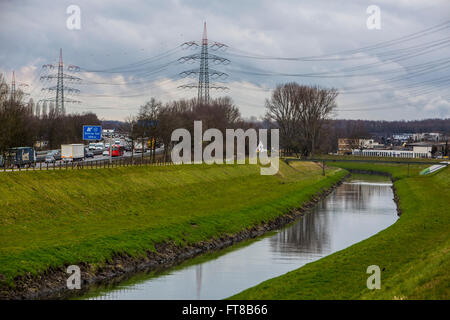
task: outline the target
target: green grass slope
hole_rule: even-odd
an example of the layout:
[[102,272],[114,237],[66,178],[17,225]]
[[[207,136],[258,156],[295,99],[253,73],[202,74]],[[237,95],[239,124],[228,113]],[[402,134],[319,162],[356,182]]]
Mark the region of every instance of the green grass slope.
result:
[[171,241],[181,246],[238,232],[265,221],[271,220],[308,200],[314,194],[330,186],[345,175],[345,170],[330,170],[324,178],[319,167],[313,164],[301,166],[294,169],[280,162],[280,173],[274,176],[261,176],[258,165],[191,165],[159,167],[155,166],[142,166],[105,169],[0,173],[0,285],[14,285],[13,278],[26,273],[37,274],[50,268],[82,262],[101,264],[116,254],[125,252],[137,256],[154,249],[156,243]]
[[[264,282],[231,298],[233,299],[450,299],[450,167],[429,176],[417,176],[420,167],[410,167],[410,177],[408,177],[406,166],[353,163],[337,163],[342,168],[390,172],[393,176],[402,212],[401,217],[396,223],[372,237],[336,253],[281,276]],[[367,290],[366,281],[369,276],[366,272],[368,265],[378,265],[381,269],[381,290]]]

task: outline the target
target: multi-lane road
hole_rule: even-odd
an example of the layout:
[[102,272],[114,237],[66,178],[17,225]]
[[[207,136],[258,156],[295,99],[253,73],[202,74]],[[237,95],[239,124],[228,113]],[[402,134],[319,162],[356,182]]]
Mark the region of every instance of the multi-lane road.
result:
[[[62,164],[64,167],[65,163],[61,160],[59,160],[54,163],[49,163],[48,165],[43,161],[35,163],[35,167],[27,168],[20,168],[21,171],[31,170],[35,170],[40,168],[45,169],[50,168],[48,169],[59,168]],[[83,163],[87,163],[95,161],[105,161],[109,159],[109,156],[100,154],[101,155],[95,155],[91,158],[85,158],[80,161],[76,161],[77,164]],[[142,157],[142,152],[124,152],[123,156],[117,157],[112,157],[112,160],[116,161],[117,159],[130,158],[132,155],[134,158],[138,158]],[[9,171],[19,171],[19,168],[0,168],[0,172]],[[155,149],[155,154],[161,154],[164,150],[164,146],[159,148]],[[146,158],[151,154],[150,149],[143,153]],[[70,162],[67,163],[70,164]]]

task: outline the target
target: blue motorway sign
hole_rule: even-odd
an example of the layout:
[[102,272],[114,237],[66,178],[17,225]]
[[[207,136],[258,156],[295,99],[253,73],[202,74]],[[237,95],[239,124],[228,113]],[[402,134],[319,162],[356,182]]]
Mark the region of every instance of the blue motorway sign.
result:
[[83,140],[101,140],[102,138],[102,127],[97,125],[83,125]]

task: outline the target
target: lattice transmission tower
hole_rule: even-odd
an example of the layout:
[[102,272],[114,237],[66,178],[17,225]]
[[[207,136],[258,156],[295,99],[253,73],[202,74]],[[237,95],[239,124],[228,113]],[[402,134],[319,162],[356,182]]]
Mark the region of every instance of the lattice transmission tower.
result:
[[215,50],[224,49],[228,47],[225,44],[213,41],[208,43],[206,21],[204,25],[202,40],[200,44],[195,41],[184,42],[181,47],[190,48],[201,47],[201,52],[179,58],[178,61],[182,63],[193,63],[199,61],[199,68],[184,71],[179,74],[182,77],[198,76],[198,83],[191,83],[179,86],[178,88],[188,89],[197,88],[198,90],[198,96],[197,98],[199,102],[208,103],[210,98],[209,93],[209,89],[224,90],[228,90],[229,88],[219,83],[210,83],[210,79],[214,80],[227,78],[229,74],[210,68],[209,67],[209,63],[226,65],[230,63],[230,60],[208,52],[208,49]]
[[11,92],[11,96],[10,98],[11,100],[15,100],[16,93],[15,76],[15,71],[13,71],[12,76],[11,90],[10,94]]
[[[57,73],[41,76],[40,79],[42,81],[52,81],[56,80],[56,85],[50,87],[42,88],[42,91],[55,92],[55,98],[50,98],[40,99],[37,103],[50,102],[55,102],[55,113],[64,115],[66,112],[65,103],[81,103],[80,101],[72,99],[67,97],[68,95],[77,94],[81,91],[75,88],[69,87],[64,85],[64,82],[81,82],[81,78],[72,75],[64,72],[64,66],[62,54],[62,49],[60,49],[59,59],[59,63],[57,65],[53,64],[49,64],[43,65],[43,69],[47,69],[52,70],[57,69]],[[79,70],[79,67],[73,65],[69,65],[67,70],[71,71],[75,70]]]
[[17,82],[16,84],[15,71],[13,71],[12,74],[11,86],[10,93],[10,99],[12,100],[16,100],[17,92],[17,87],[21,92],[22,96],[23,96],[30,95],[24,91],[23,88],[25,87],[29,87],[29,85],[25,83],[21,82]]

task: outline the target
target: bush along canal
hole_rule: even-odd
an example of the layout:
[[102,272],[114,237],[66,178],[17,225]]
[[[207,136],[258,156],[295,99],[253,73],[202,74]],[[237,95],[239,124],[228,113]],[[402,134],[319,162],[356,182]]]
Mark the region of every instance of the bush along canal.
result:
[[164,272],[141,273],[121,283],[93,288],[84,298],[99,299],[223,299],[271,278],[278,276],[350,246],[375,234],[393,224],[398,218],[391,181],[387,178],[379,176],[357,175],[340,185],[298,219],[286,227],[271,234],[234,248],[199,258]]

